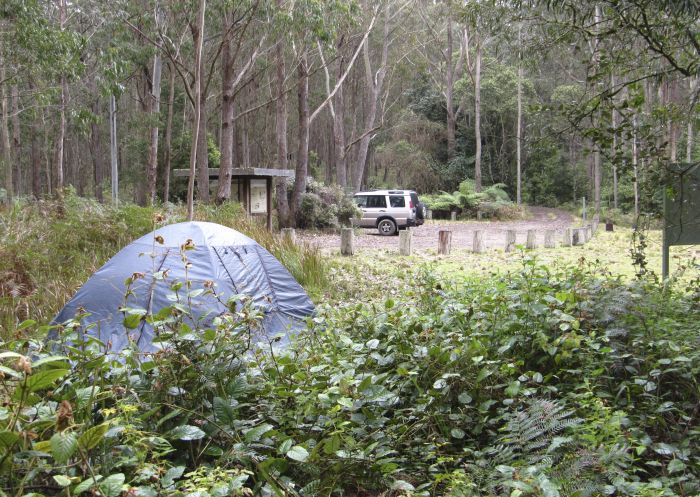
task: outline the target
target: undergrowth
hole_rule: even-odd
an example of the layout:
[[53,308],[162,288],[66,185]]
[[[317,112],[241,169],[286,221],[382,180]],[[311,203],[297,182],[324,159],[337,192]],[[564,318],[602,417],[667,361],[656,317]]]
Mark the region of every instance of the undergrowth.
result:
[[[0,336],[10,337],[18,323],[30,316],[40,321],[49,321],[80,286],[101,266],[127,244],[162,225],[186,221],[185,207],[171,204],[147,208],[125,203],[117,207],[104,204],[69,193],[62,201],[16,202],[10,210],[0,210]],[[196,205],[195,220],[212,222],[233,228],[254,239],[279,259],[312,296],[319,293],[326,285],[324,260],[318,250],[306,244],[293,244],[268,231],[263,225],[246,216],[239,204],[230,203],[219,206]]]
[[0,383],[6,403],[0,410],[0,487],[6,495],[81,495],[205,496],[260,495],[321,496],[408,495],[491,496],[691,496],[700,493],[699,470],[700,346],[697,328],[700,311],[696,292],[662,289],[644,279],[627,283],[577,266],[554,272],[525,256],[518,272],[450,285],[436,278],[433,264],[408,272],[393,296],[386,295],[379,301],[353,300],[320,306],[308,329],[283,352],[267,345],[249,346],[261,315],[247,306],[217,318],[207,327],[192,329],[182,314],[163,312],[147,318],[159,334],[163,352],[145,356],[133,347],[116,356],[103,354],[103,344],[86,336],[79,317],[59,330],[60,343],[46,345],[41,338],[47,330],[30,320],[22,325],[21,339],[4,344]]

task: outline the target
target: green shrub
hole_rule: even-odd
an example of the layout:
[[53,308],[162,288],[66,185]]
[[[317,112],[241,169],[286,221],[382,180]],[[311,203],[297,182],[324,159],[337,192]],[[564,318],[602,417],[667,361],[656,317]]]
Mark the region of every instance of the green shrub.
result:
[[[406,273],[400,300],[336,302],[321,307],[306,332],[285,351],[251,348],[249,338],[261,316],[244,297],[236,297],[236,312],[193,327],[185,325],[186,309],[146,317],[157,330],[165,350],[148,356],[129,349],[118,358],[105,355],[96,339],[84,342],[79,319],[60,331],[58,349],[26,338],[8,343],[0,357],[5,403],[0,412],[2,451],[0,486],[9,496],[29,492],[76,495],[97,485],[102,495],[218,495],[400,495],[552,495],[683,496],[699,494],[700,447],[697,408],[700,398],[700,350],[697,346],[697,324],[700,314],[694,295],[640,281],[629,284],[574,266],[555,272],[525,257],[520,272],[452,286],[438,279],[431,265]],[[212,289],[196,298],[217,298]],[[20,331],[31,330],[36,324],[27,321]]]
[[337,228],[341,226],[350,226],[353,218],[358,218],[362,214],[350,197],[345,194],[342,188],[336,185],[327,185],[313,181],[307,185],[307,191],[302,195],[300,207],[297,216],[297,227],[307,229]]
[[488,186],[478,193],[475,190],[475,182],[469,179],[461,182],[458,191],[451,193],[444,192],[434,195],[422,195],[422,201],[439,217],[447,217],[451,212],[455,212],[473,217],[479,212],[486,217],[505,220],[510,219],[518,219],[523,217],[521,208],[512,203],[505,189],[506,185],[500,183]]

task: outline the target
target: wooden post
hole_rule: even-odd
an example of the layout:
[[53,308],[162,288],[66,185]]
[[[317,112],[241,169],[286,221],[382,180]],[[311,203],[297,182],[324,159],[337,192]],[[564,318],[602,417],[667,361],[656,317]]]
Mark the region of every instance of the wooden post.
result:
[[510,252],[514,250],[516,241],[516,232],[513,230],[508,230],[507,232],[506,230],[505,248],[505,252]]
[[451,221],[456,221],[457,219],[457,212],[455,211],[451,211]]
[[399,251],[400,255],[405,256],[410,256],[412,253],[412,237],[413,231],[409,229],[399,231]]
[[544,240],[544,247],[547,248],[554,248],[556,247],[555,242],[555,231],[553,230],[547,230],[545,231]]
[[281,228],[281,233],[283,240],[289,240],[292,244],[296,243],[296,238],[295,229],[293,228]]
[[473,244],[473,252],[476,253],[484,253],[483,231],[479,230],[474,231]]
[[535,230],[527,230],[526,248],[529,249],[537,249],[536,234]]
[[352,228],[341,228],[341,245],[340,252],[341,250],[341,255],[350,256],[354,255],[354,232]]
[[447,230],[440,230],[438,234],[438,255],[449,255],[451,250],[451,242],[452,232]]
[[432,220],[433,217],[432,216],[433,214],[431,209],[426,209],[426,220]]
[[564,231],[562,243],[563,246],[572,246],[573,243],[572,238],[572,229],[567,227]]
[[592,224],[591,226],[590,224],[586,226],[586,241],[589,241],[592,237],[593,233]]

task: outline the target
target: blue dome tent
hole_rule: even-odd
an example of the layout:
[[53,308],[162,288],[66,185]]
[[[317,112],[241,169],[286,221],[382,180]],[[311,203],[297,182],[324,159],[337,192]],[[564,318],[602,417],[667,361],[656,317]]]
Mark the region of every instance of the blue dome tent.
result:
[[[156,314],[161,309],[173,304],[173,282],[183,282],[180,296],[186,295],[185,279],[191,283],[190,291],[212,288],[219,298],[209,295],[193,298],[191,306],[192,318],[195,322],[209,319],[228,311],[226,300],[235,295],[245,295],[253,299],[253,304],[264,310],[264,317],[257,338],[263,340],[282,334],[283,342],[304,327],[304,319],[314,313],[314,306],[303,289],[279,261],[255,241],[230,228],[207,222],[185,222],[162,227],[126,246],[97,271],[79,290],[54,319],[56,325],[75,317],[79,311],[91,314],[81,320],[84,326],[95,323],[87,332],[108,344],[110,352],[117,352],[125,348],[131,338],[144,353],[159,350],[158,344],[153,344],[155,330],[143,319],[135,329],[127,329],[124,324],[124,313],[118,310],[124,306],[144,310],[149,314]],[[132,280],[126,300],[128,278]],[[185,243],[192,249],[182,250]]]

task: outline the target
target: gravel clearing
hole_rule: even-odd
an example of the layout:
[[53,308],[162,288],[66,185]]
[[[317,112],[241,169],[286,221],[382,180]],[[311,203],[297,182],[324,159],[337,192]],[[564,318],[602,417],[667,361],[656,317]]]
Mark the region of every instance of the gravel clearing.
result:
[[[531,219],[520,221],[458,221],[454,222],[441,220],[429,221],[414,230],[412,243],[414,251],[436,250],[439,230],[452,230],[452,248],[472,248],[474,230],[482,230],[486,249],[503,249],[507,230],[516,230],[516,244],[525,244],[528,230],[535,230],[538,246],[543,245],[545,230],[556,230],[555,240],[558,246],[563,238],[563,231],[572,225],[573,219],[569,213],[556,209],[540,207],[530,207]],[[380,236],[376,230],[363,229],[356,231],[355,250],[360,251],[367,249],[398,249],[398,236]],[[301,231],[296,233],[299,240],[315,245],[324,251],[338,251],[340,246],[340,235],[335,234]]]

